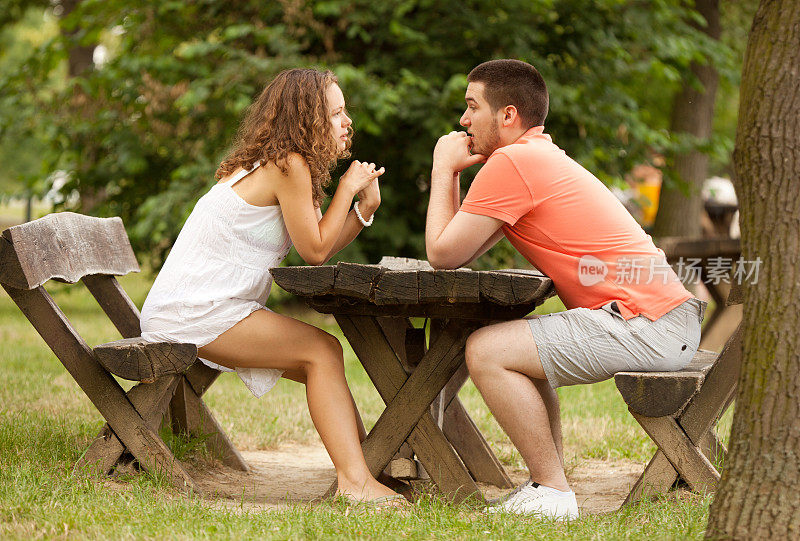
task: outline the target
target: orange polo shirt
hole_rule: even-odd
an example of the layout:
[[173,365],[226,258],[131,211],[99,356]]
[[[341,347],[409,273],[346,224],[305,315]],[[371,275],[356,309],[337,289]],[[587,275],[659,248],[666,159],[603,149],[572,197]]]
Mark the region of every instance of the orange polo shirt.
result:
[[642,314],[653,321],[691,297],[667,262],[664,254],[602,182],[567,155],[543,131],[542,125],[530,129],[513,143],[495,150],[478,173],[460,207],[461,211],[492,217],[504,221],[503,232],[515,248],[533,265],[551,278],[561,299],[567,308],[583,307],[595,309],[615,300],[622,316],[627,319]]

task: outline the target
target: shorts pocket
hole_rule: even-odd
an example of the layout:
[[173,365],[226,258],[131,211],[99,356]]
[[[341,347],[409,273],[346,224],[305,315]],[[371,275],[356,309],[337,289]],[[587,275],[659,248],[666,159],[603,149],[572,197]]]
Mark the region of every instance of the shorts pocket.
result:
[[700,338],[700,324],[696,316],[690,308],[682,306],[676,309],[681,311],[676,314],[668,314],[669,320],[664,322],[664,330],[683,344],[690,348],[696,349],[698,347]]

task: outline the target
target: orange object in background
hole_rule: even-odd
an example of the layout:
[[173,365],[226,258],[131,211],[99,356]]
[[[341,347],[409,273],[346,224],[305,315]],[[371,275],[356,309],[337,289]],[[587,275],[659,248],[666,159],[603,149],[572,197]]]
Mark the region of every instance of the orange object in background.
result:
[[646,228],[650,227],[654,224],[658,208],[660,191],[662,182],[662,172],[657,168],[650,165],[640,164],[633,168],[630,174],[629,183],[633,202],[639,207],[640,212],[635,216],[641,225]]

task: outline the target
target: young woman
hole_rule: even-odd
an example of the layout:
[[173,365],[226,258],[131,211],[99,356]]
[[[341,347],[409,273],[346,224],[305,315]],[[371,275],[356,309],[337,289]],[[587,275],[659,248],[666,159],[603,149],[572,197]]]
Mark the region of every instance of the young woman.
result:
[[142,308],[142,335],[146,340],[196,343],[205,363],[222,370],[235,369],[257,397],[271,388],[280,376],[305,384],[311,418],[337,470],[338,494],[357,501],[379,501],[398,506],[403,498],[375,480],[366,466],[360,443],[366,435],[345,379],[342,348],[335,337],[317,328],[264,308],[272,281],[268,269],[281,263],[293,244],[306,263],[320,265],[353,240],[370,221],[380,202],[378,179],[385,171],[371,163],[353,162],[342,177],[324,217],[319,208],[336,159],[349,156],[352,131],[343,95],[333,74],[309,69],[292,69],[279,74],[247,110],[233,149],[217,170],[218,183],[199,200],[180,233]]

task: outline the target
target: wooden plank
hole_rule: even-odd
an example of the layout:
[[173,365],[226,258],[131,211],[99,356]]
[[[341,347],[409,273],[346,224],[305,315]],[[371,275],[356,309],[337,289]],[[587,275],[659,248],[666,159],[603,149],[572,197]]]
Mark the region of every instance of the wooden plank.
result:
[[218,459],[226,465],[240,471],[251,471],[248,464],[232,443],[205,404],[197,395],[185,378],[181,378],[172,401],[169,405],[173,424],[173,431],[187,433],[193,436],[204,438],[204,444],[210,455]]
[[409,270],[433,270],[433,268],[428,261],[409,258],[388,256],[384,256],[380,261],[378,265],[388,270],[398,271]]
[[432,401],[463,361],[463,351],[467,333],[456,325],[450,324],[439,339],[433,344],[415,371],[411,374],[381,415],[362,445],[367,463],[376,468],[375,474],[382,471],[428,409]]
[[719,474],[698,446],[694,445],[675,419],[670,417],[663,417],[655,418],[642,416],[632,412],[634,417],[658,446],[672,465],[693,491],[702,492],[710,492],[714,490],[720,478]]
[[454,397],[444,412],[443,432],[462,460],[470,473],[475,480],[488,483],[503,488],[513,488],[513,483],[475,424],[458,398]]
[[675,414],[682,409],[700,388],[707,373],[718,356],[715,352],[699,350],[690,364],[686,367],[678,371],[668,372],[622,372],[615,374],[614,378],[617,388],[631,411],[649,417],[658,417]]
[[16,289],[3,285],[6,291],[19,307],[95,406],[108,422],[114,432],[142,465],[150,471],[164,473],[179,489],[196,489],[193,481],[157,435],[128,399],[124,391],[113,377],[98,363],[88,346],[72,327],[65,316],[42,287],[31,290]]
[[328,295],[334,293],[336,266],[323,265],[321,266],[302,266],[276,267],[269,270],[275,282],[286,291],[299,296],[307,296]]
[[332,296],[306,298],[306,302],[313,309],[322,313],[352,315],[356,316],[363,315],[375,317],[422,317],[440,319],[449,319],[470,320],[478,322],[497,321],[522,318],[529,313],[547,297],[541,298],[533,302],[526,304],[504,306],[484,301],[472,304],[464,303],[457,304],[441,303],[407,304],[387,304],[379,305],[364,301],[344,302],[339,298]]
[[469,377],[468,369],[465,362],[459,368],[442,390],[441,394],[443,406],[446,410],[451,403],[455,400],[461,388],[465,383]]
[[186,372],[184,376],[198,397],[202,397],[207,390],[217,379],[222,372],[208,366],[198,359]]
[[679,417],[679,422],[692,441],[699,442],[701,437],[715,424],[733,400],[735,395],[742,362],[742,340],[743,328],[741,323],[719,355],[719,359],[709,371],[700,390]]
[[365,265],[353,263],[339,262],[336,267],[334,286],[334,294],[366,300],[371,298],[374,285],[383,271],[383,267],[376,265]]
[[93,352],[100,364],[110,372],[124,379],[146,382],[152,382],[163,376],[171,374],[181,374],[194,363],[197,357],[197,348],[196,344],[162,342],[148,342],[140,337],[124,339],[96,346]]
[[[183,419],[186,424],[197,417],[180,412],[181,404],[184,410],[186,403],[195,404],[195,409],[204,411],[204,426],[198,425],[197,429],[205,436],[205,444],[211,454],[232,468],[247,471],[247,465],[214,418],[199,398],[216,379],[220,373],[197,360],[185,375],[195,384],[190,384],[187,379],[180,376],[171,377],[173,383],[173,392],[168,395],[166,402],[159,401],[148,403],[146,396],[137,402],[137,396],[131,397],[135,389],[142,389],[147,387],[140,384],[127,394],[139,411],[149,407],[146,411],[157,410],[153,412],[159,423],[166,411],[171,411],[173,420],[177,417]],[[139,319],[140,315],[138,310],[113,276],[103,275],[86,275],[82,280],[124,338],[136,337],[140,335]],[[121,442],[113,435],[119,449],[117,455],[108,467],[110,469],[123,450]],[[101,432],[101,439],[105,433],[114,435],[107,424]],[[176,396],[174,390],[181,381],[181,397]],[[183,395],[191,392],[195,395],[188,397]],[[109,461],[115,452],[110,452]],[[199,396],[195,389],[200,389]],[[189,423],[183,426],[194,426]],[[184,388],[188,384],[190,388]]]
[[521,273],[514,269],[506,271],[479,271],[479,284],[481,296],[491,302],[505,306],[523,304],[534,302],[539,303],[554,293],[552,281],[545,276],[537,273]]
[[[186,372],[183,376],[185,385],[183,389],[184,395],[176,399],[176,404],[170,404],[171,411],[179,412],[181,407],[189,411],[179,413],[182,419],[187,420],[185,426],[189,427],[189,432],[194,432],[202,434],[206,437],[206,446],[212,456],[217,458],[230,467],[243,471],[249,471],[249,467],[243,458],[214,417],[201,398],[206,391],[217,379],[221,372],[206,365],[201,361],[197,360]],[[203,422],[195,423],[196,418]]]
[[[177,393],[170,393],[166,403],[159,402],[147,403],[148,398],[144,396],[137,402],[133,402],[140,412],[149,407],[146,411],[161,408],[152,415],[157,415],[159,423],[169,406],[173,418],[178,417],[189,423],[185,425],[202,434],[209,453],[230,467],[248,472],[248,466],[216,420],[199,397],[203,394],[217,378],[220,373],[199,361],[194,361],[184,377],[176,376],[172,378],[174,382],[173,391],[181,380],[181,397],[176,397]],[[124,338],[136,337],[140,334],[138,310],[113,276],[103,275],[86,275],[82,280]],[[203,415],[189,415],[180,413],[180,404],[185,408],[186,403],[194,405],[193,409]],[[114,434],[107,424],[100,434]],[[122,453],[122,446],[118,439],[114,436],[120,449],[118,455]],[[191,424],[192,420],[202,419],[202,423]],[[134,389],[144,388],[147,386],[137,385]],[[131,390],[128,394],[132,401],[138,397],[131,398]],[[185,396],[191,392],[195,396]],[[113,461],[107,468],[113,467]]]
[[393,459],[389,464],[385,472],[391,477],[396,479],[405,480],[418,479],[418,462],[412,458],[407,458],[403,457]]
[[[149,426],[157,432],[179,380],[180,376],[168,376],[151,383],[141,383],[132,388],[127,394],[127,398]],[[88,448],[75,465],[74,470],[81,471],[88,468],[104,475],[109,473],[125,451],[125,447],[107,423],[92,442]]]
[[0,235],[0,284],[4,284],[13,287],[21,289],[27,289],[29,284],[13,246],[10,241]]
[[[408,383],[408,378],[395,352],[375,319],[370,317],[360,316],[351,317],[336,315],[337,321],[385,403],[393,404],[399,392]],[[408,441],[433,480],[443,492],[458,500],[468,497],[479,492],[474,482],[445,437],[433,421],[425,406],[419,410],[418,422],[412,424]],[[374,476],[386,466],[380,454],[374,454],[365,449],[365,457]],[[391,441],[383,448],[388,455],[385,462],[388,462],[406,438],[404,434],[395,447]],[[388,412],[384,411],[383,419]]]
[[6,229],[1,235],[12,244],[13,256],[5,246],[2,253],[3,263],[0,267],[0,282],[19,289],[33,289],[54,278],[73,283],[90,274],[105,274],[122,275],[140,270],[120,217],[96,218],[70,212],[50,214],[42,218]]
[[[439,428],[443,428],[445,405],[443,401],[443,397],[447,384],[442,389],[435,397],[430,406],[431,415]],[[429,341],[432,345],[441,337],[446,324],[446,320],[438,319],[430,319]],[[450,379],[449,383],[458,376],[459,372],[463,373],[466,362],[464,362]]]
[[385,271],[380,275],[376,281],[374,289],[374,304],[379,305],[393,304],[396,305],[419,304],[418,271]]
[[[376,320],[383,333],[400,361],[405,369],[406,373],[410,373],[412,369],[412,363],[408,361],[409,356],[406,351],[406,344],[408,340],[407,332],[416,330],[415,329],[408,318],[390,317],[377,317]],[[421,344],[423,351],[413,363],[414,367],[424,354],[426,347],[423,335]],[[411,358],[414,359],[416,354],[416,348],[415,344],[411,343]]]
[[408,437],[408,442],[416,454],[425,471],[437,486],[446,499],[455,503],[459,503],[467,499],[483,501],[483,497],[477,485],[445,436],[435,423],[429,413],[425,413],[420,419],[415,428]]
[[123,338],[131,338],[140,336],[140,314],[138,309],[113,275],[87,275],[83,277],[82,281],[120,333]]
[[649,499],[655,496],[666,493],[675,483],[678,479],[678,473],[661,450],[658,450],[632,488],[622,505],[623,506],[645,499]]
[[479,273],[465,269],[441,270],[420,271],[418,276],[419,282],[419,302],[427,302],[470,303],[476,303],[480,301]]
[[728,237],[708,238],[662,237],[655,240],[656,246],[662,250],[667,258],[671,262],[681,258],[698,258],[703,259],[711,257],[719,257],[738,258],[741,253],[741,244],[739,239],[733,239]]

